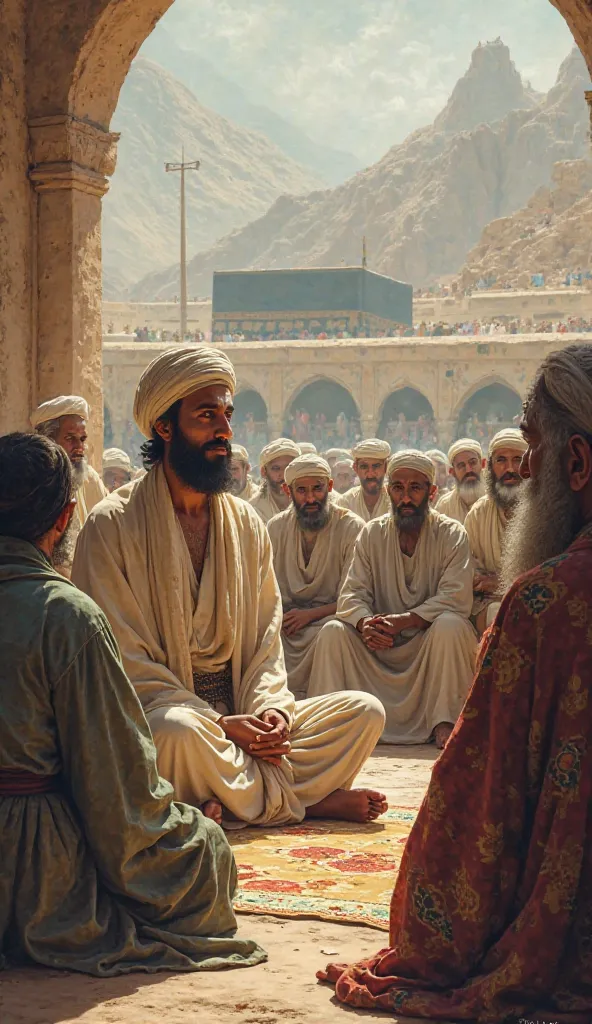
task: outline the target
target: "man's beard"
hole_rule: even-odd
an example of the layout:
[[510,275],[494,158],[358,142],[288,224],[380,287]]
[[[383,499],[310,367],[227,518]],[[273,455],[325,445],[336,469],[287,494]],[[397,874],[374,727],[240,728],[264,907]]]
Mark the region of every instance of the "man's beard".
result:
[[560,453],[554,451],[552,455],[545,455],[538,478],[527,479],[521,488],[518,503],[506,532],[500,577],[504,591],[508,589],[520,575],[563,552],[568,548],[584,525],[584,521],[577,496],[570,488]]
[[87,481],[89,474],[89,465],[86,457],[82,457],[82,458],[75,460],[70,459],[72,474],[72,484],[74,490],[78,490]]
[[366,493],[374,494],[379,493],[383,485],[384,481],[384,477],[380,480],[364,480],[360,479],[360,483],[362,490]]
[[[328,494],[321,502],[314,502],[315,511],[312,510],[313,505],[305,506],[298,506],[294,504],[298,524],[301,529],[312,532],[317,532],[323,529],[327,524],[330,517],[331,511],[328,505]],[[305,508],[310,508],[310,512],[305,512]]]
[[[196,492],[212,495],[228,492],[233,482],[230,467],[232,453],[230,444],[227,440],[219,439],[201,444],[191,443],[183,434],[176,426],[169,450],[169,465],[182,483]],[[227,454],[223,456],[219,455],[213,460],[209,460],[206,453],[210,450],[223,447],[226,449]]]
[[[393,516],[398,529],[403,532],[418,532],[422,526],[429,510],[429,495],[428,493],[419,506],[412,506],[410,503],[403,502],[398,505],[391,501]],[[414,511],[412,516],[402,516],[402,509],[409,509],[413,507]]]
[[247,480],[245,475],[245,479],[238,479],[232,478],[232,482],[230,486],[230,491],[233,495],[237,496],[241,494],[244,489],[246,485]]
[[284,495],[283,487],[284,481],[274,481],[268,477],[266,479],[267,488],[271,491],[274,496],[279,497]]
[[456,481],[456,488],[462,501],[466,505],[472,506],[476,501],[484,495],[485,491],[485,486],[481,477],[469,480],[465,479],[461,482]]
[[70,568],[73,562],[77,540],[79,532],[79,524],[75,520],[76,513],[74,513],[60,539],[55,543],[51,556],[51,561],[54,568],[66,567]]
[[[501,479],[497,479],[492,470],[488,470],[487,477],[487,492],[492,499],[499,508],[505,511],[514,510],[520,497],[523,481],[517,474],[511,473],[504,474]],[[515,484],[510,484],[503,482],[508,478],[518,478],[520,482]]]

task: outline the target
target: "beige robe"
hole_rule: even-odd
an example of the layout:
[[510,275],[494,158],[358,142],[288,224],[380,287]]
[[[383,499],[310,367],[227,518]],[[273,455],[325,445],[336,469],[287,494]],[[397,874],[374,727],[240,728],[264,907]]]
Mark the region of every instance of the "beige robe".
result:
[[269,520],[284,510],[275,502],[271,490],[267,487],[262,486],[256,492],[253,498],[250,499],[249,503],[255,510],[262,521],[267,524]]
[[[465,524],[474,560],[476,571],[490,575],[499,573],[501,566],[504,539],[507,523],[503,512],[489,495],[485,495],[476,502],[466,517]],[[491,625],[501,603],[495,599],[474,596],[472,612],[473,618],[487,609],[486,625]]]
[[103,482],[99,474],[89,465],[87,479],[81,487],[77,490],[76,495],[77,506],[76,507],[81,526],[84,525],[89,514],[95,506],[108,495],[108,491]]
[[[309,691],[310,696],[360,686],[380,699],[386,710],[385,743],[426,743],[438,723],[456,721],[466,697],[473,676],[477,643],[474,629],[468,621],[472,598],[472,561],[465,527],[430,509],[413,556],[404,556],[400,549],[399,532],[391,513],[367,524],[357,540],[353,561],[339,598],[336,621],[326,624],[317,641]],[[377,652],[369,651],[355,627],[362,617],[380,614],[399,614],[412,611],[431,623],[427,631],[406,630],[393,648]]]
[[368,509],[364,500],[364,494],[361,484],[352,488],[344,494],[335,497],[335,505],[345,508],[352,512],[362,519],[366,523],[383,515],[391,512],[391,504],[387,489],[384,487],[381,495],[372,513]]
[[[289,509],[270,520],[268,528],[274,554],[274,567],[281,594],[284,613],[293,609],[313,608],[335,603],[352,559],[355,542],[363,525],[362,520],[347,510],[333,506],[328,524],[317,534],[314,548],[308,564],[304,561],[302,534],[293,505]],[[297,697],[306,697],[316,641],[322,626],[334,617],[330,616],[318,620],[291,636],[281,633],[289,687]]]
[[472,506],[465,503],[461,497],[458,488],[443,493],[438,500],[435,506],[437,511],[457,521],[464,525],[466,517]]
[[[307,806],[316,803],[337,788],[350,785],[381,733],[384,715],[378,702],[368,704],[366,694],[354,694],[348,705],[334,698],[296,703],[288,688],[281,642],[281,601],[272,566],[272,551],[266,529],[248,504],[225,494],[212,498],[209,538],[199,587],[161,464],[140,480],[112,493],[91,515],[80,534],[72,580],[104,609],[116,634],[125,667],[143,705],[156,742],[160,772],[173,783],[177,797],[197,806],[215,796],[235,817],[252,824],[282,824],[302,820]],[[282,711],[291,728],[292,751],[279,768],[252,757],[230,742],[218,722],[221,716],[194,693],[193,672],[216,673],[230,665],[232,673],[234,714],[261,715],[267,708]]]

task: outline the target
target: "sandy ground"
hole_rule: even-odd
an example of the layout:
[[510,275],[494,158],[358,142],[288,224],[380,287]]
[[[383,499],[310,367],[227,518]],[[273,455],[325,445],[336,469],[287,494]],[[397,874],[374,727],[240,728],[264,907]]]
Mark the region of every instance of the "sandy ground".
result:
[[[142,976],[138,974],[112,979],[100,980],[72,973],[33,968],[11,970],[0,974],[0,1024],[184,1024],[336,1024],[357,1016],[368,1022],[394,1020],[388,1015],[346,1009],[336,1002],[329,987],[316,983],[314,972],[328,960],[351,961],[371,954],[387,944],[387,934],[370,928],[329,923],[316,920],[289,920],[267,916],[239,915],[239,931],[255,939],[271,954],[268,963],[253,968],[204,974]],[[416,806],[425,792],[436,753],[434,747],[380,747],[367,764],[357,783],[384,790],[392,804]]]

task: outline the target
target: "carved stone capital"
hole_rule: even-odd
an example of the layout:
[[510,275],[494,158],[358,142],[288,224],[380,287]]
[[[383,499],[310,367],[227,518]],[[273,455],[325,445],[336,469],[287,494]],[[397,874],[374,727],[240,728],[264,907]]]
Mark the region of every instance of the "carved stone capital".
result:
[[32,120],[29,125],[31,160],[29,177],[38,193],[72,189],[96,196],[103,196],[109,187],[108,178],[115,170],[119,134],[109,132],[69,115],[53,115]]

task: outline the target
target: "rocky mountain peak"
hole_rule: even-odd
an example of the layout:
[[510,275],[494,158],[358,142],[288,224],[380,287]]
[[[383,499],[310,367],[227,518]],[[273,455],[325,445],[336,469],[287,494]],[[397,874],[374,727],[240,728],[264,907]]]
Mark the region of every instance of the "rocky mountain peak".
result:
[[434,129],[448,133],[455,133],[473,129],[483,123],[490,124],[502,119],[512,110],[533,108],[539,97],[524,83],[511,58],[509,49],[500,38],[492,42],[480,43],[473,52],[469,68],[456,85],[444,109],[434,122]]

